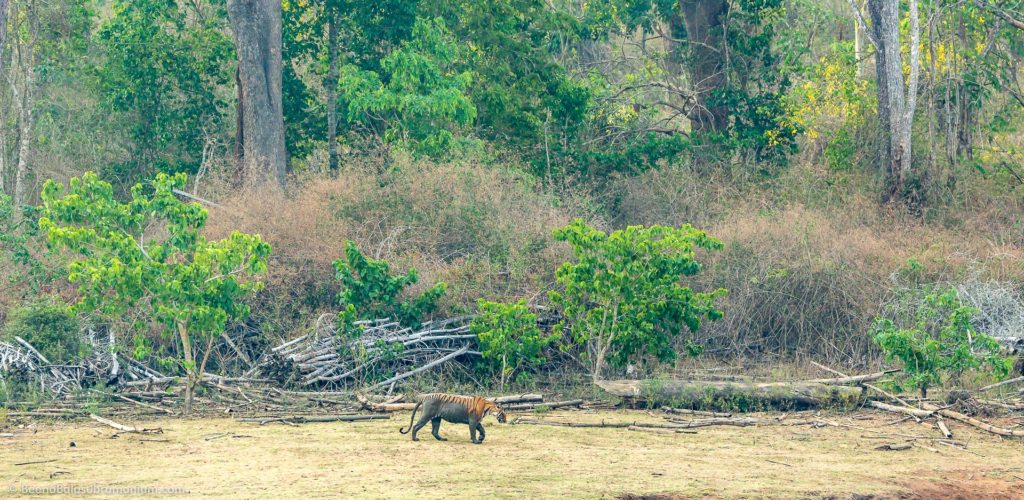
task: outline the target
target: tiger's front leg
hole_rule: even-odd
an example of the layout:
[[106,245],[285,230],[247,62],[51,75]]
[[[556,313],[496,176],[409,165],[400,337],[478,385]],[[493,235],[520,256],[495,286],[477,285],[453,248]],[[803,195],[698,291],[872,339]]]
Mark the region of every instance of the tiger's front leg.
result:
[[479,438],[478,443],[479,444],[483,442],[485,438],[485,432],[482,423],[479,422],[475,425],[477,425],[477,430],[479,434]]
[[471,442],[474,444],[482,444],[482,437],[479,441],[477,438],[477,430],[479,426],[479,421],[474,420],[471,418],[469,423]]

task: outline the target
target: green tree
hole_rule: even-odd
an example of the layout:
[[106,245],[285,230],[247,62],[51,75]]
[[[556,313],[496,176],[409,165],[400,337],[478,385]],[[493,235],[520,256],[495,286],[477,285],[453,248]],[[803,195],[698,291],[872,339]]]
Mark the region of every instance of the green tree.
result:
[[[688,225],[677,228],[662,226],[633,226],[607,234],[577,219],[554,233],[555,240],[567,242],[573,249],[575,262],[563,263],[555,277],[565,290],[549,294],[552,302],[561,308],[570,325],[574,343],[587,346],[593,365],[593,379],[600,380],[607,359],[613,366],[623,366],[632,355],[646,353],[662,361],[671,361],[676,355],[671,342],[685,326],[690,332],[696,332],[704,319],[715,320],[723,316],[713,303],[727,292],[723,289],[707,292],[696,292],[680,284],[681,277],[697,274],[702,268],[696,260],[696,250],[700,248],[713,250],[723,248],[720,241]],[[688,346],[692,353],[699,349],[692,341]]]
[[999,343],[990,336],[977,330],[972,321],[978,310],[962,304],[955,288],[926,295],[916,311],[916,316],[911,324],[901,328],[891,319],[877,318],[873,333],[874,340],[882,349],[888,361],[898,361],[904,370],[897,381],[898,386],[906,385],[919,389],[922,397],[926,397],[928,388],[947,380],[956,385],[960,384],[964,373],[985,367],[997,377],[1005,377],[1012,368],[1012,359],[1001,355]]
[[[199,233],[207,221],[207,210],[195,203],[182,203],[172,191],[185,188],[186,174],[158,174],[151,186],[136,184],[127,203],[117,202],[110,184],[88,171],[82,178],[73,178],[67,191],[62,185],[49,180],[43,187],[40,226],[53,246],[69,250],[75,255],[68,266],[68,280],[77,286],[79,299],[75,306],[78,311],[96,313],[106,318],[118,318],[130,310],[143,310],[164,327],[164,332],[180,341],[180,363],[187,376],[185,414],[191,411],[192,397],[212,350],[213,343],[224,331],[228,322],[248,315],[250,309],[241,299],[263,286],[255,277],[266,270],[270,247],[259,236],[234,232],[225,240],[209,241]],[[205,340],[201,361],[197,361],[196,351]]]
[[417,19],[411,39],[382,59],[380,73],[362,69],[350,64],[341,68],[340,85],[342,98],[348,103],[348,118],[375,129],[385,143],[396,143],[417,154],[436,156],[446,153],[452,146],[457,132],[471,125],[476,116],[476,107],[465,93],[473,80],[472,72],[456,67],[457,63],[464,61],[463,51],[441,19]]
[[516,373],[522,374],[524,369],[539,366],[546,359],[542,351],[561,336],[556,333],[545,336],[538,327],[536,315],[529,312],[524,299],[510,304],[480,300],[478,304],[478,316],[471,322],[470,329],[471,333],[477,336],[483,358],[490,369],[498,374],[502,391],[508,382]]
[[420,277],[416,269],[412,268],[404,275],[392,275],[388,261],[368,258],[359,250],[352,241],[346,241],[345,259],[338,259],[333,262],[337,278],[341,281],[342,289],[338,296],[341,307],[339,321],[342,331],[349,335],[358,333],[354,324],[357,319],[391,318],[399,321],[403,326],[418,327],[423,318],[435,310],[439,299],[448,286],[443,282],[437,283],[419,295],[410,298],[403,294],[406,288],[417,283]]
[[174,0],[120,0],[112,4],[112,15],[100,24],[96,39],[105,56],[96,73],[100,94],[128,134],[128,157],[122,163],[110,166],[109,178],[152,176],[154,171],[196,173],[201,164],[208,141],[224,136],[225,126],[223,118],[226,105],[217,90],[231,82],[230,66],[234,58],[233,43],[226,33],[225,15],[221,8],[211,13],[188,11]]

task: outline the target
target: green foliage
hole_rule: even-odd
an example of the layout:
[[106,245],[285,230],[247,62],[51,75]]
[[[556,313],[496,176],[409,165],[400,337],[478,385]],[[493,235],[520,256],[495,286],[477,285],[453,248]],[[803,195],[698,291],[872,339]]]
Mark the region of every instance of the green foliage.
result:
[[70,363],[88,354],[89,346],[81,342],[80,333],[80,324],[77,317],[65,306],[58,304],[51,300],[41,300],[15,309],[2,329],[2,339],[12,342],[16,336],[27,341],[53,364]]
[[473,84],[467,92],[477,111],[476,127],[480,137],[535,159],[544,157],[543,141],[557,142],[561,139],[571,140],[579,123],[583,122],[589,109],[590,98],[587,86],[571,77],[565,67],[559,63],[554,54],[560,44],[570,44],[578,41],[578,27],[575,17],[540,0],[446,0],[420,3],[420,15],[429,18],[440,17],[469,52],[462,64],[474,72]]
[[785,102],[791,121],[812,144],[812,148],[820,148],[829,167],[837,171],[850,171],[855,164],[858,152],[857,131],[868,123],[876,103],[867,81],[856,77],[856,58],[852,43],[846,42],[833,44],[826,55],[807,68],[804,82],[794,87]]
[[17,214],[11,198],[0,191],[0,265],[4,272],[0,272],[0,277],[9,282],[12,287],[25,287],[28,294],[35,294],[39,292],[42,285],[53,281],[60,271],[46,265],[38,250],[38,228],[35,218],[36,214],[32,207],[26,207],[21,214]]
[[152,175],[154,171],[195,173],[200,165],[208,138],[220,136],[224,131],[223,113],[226,107],[216,89],[231,82],[230,66],[234,58],[234,49],[222,16],[204,16],[188,12],[174,1],[160,0],[120,0],[113,3],[111,16],[100,24],[96,39],[105,56],[96,71],[98,87],[103,100],[128,131],[128,159],[111,167],[108,177]]
[[172,190],[185,188],[186,174],[158,174],[150,188],[138,183],[131,189],[131,200],[125,204],[115,199],[112,186],[88,171],[82,178],[72,179],[69,189],[50,180],[43,186],[40,225],[52,246],[75,253],[68,267],[68,280],[77,286],[79,300],[74,306],[77,311],[96,313],[104,318],[115,320],[131,310],[142,311],[164,327],[165,334],[178,335],[183,355],[180,361],[190,379],[190,389],[196,382],[205,362],[196,364],[192,342],[202,339],[209,344],[224,331],[229,320],[247,317],[249,310],[242,298],[263,286],[254,277],[266,271],[270,247],[260,236],[233,232],[225,240],[209,241],[199,233],[207,221],[207,211],[198,204],[180,202]]
[[785,0],[741,0],[732,3],[729,13],[725,39],[728,52],[726,85],[713,91],[709,104],[713,106],[722,106],[730,111],[730,124],[725,144],[750,153],[755,161],[766,166],[786,163],[788,155],[796,152],[799,126],[789,120],[784,103],[786,92],[791,84],[789,73],[780,68],[780,59],[774,48],[778,25],[786,18]]
[[419,279],[418,272],[413,267],[404,275],[391,275],[390,265],[387,261],[368,258],[359,250],[352,241],[346,241],[345,259],[338,259],[333,262],[337,278],[341,281],[342,289],[338,296],[341,307],[339,322],[342,331],[350,335],[357,333],[354,323],[359,319],[392,318],[398,320],[403,326],[417,327],[424,318],[436,309],[437,303],[447,286],[444,282],[437,283],[418,296],[405,298],[401,297],[406,288],[417,283]]
[[924,396],[930,386],[942,383],[946,379],[958,386],[965,372],[986,368],[997,377],[1005,377],[1012,368],[1012,360],[1001,355],[999,343],[990,336],[977,330],[972,323],[972,317],[979,311],[962,303],[954,287],[939,293],[928,294],[917,308],[916,317],[911,324],[901,328],[891,319],[877,318],[873,333],[874,340],[882,349],[888,361],[897,361],[904,370],[896,385],[918,388]]
[[700,248],[713,250],[723,248],[720,241],[688,225],[677,228],[662,226],[633,226],[607,234],[576,220],[553,234],[557,240],[568,242],[572,247],[576,262],[567,262],[558,269],[556,278],[565,291],[550,293],[551,302],[560,307],[569,321],[574,342],[588,347],[595,363],[593,376],[598,378],[606,358],[615,366],[623,366],[632,356],[646,354],[662,361],[672,361],[676,354],[671,342],[685,328],[696,333],[704,319],[717,320],[723,313],[714,307],[714,301],[726,293],[724,289],[707,292],[696,292],[680,284],[681,277],[697,274],[702,268],[696,260],[696,250]]
[[545,361],[544,349],[560,337],[557,333],[545,336],[538,327],[536,315],[529,312],[525,300],[510,304],[480,300],[478,304],[478,315],[470,325],[470,332],[477,336],[483,358],[490,371],[498,374],[502,390],[512,376],[518,373],[520,380],[527,375],[526,369],[537,367]]
[[463,51],[441,19],[418,19],[412,31],[412,38],[382,59],[380,72],[364,70],[354,65],[347,65],[342,68],[339,84],[342,98],[348,102],[348,118],[354,121],[362,120],[365,125],[379,129],[385,142],[399,144],[414,153],[435,156],[443,155],[454,145],[455,133],[471,125],[476,116],[476,108],[465,93],[474,78],[470,71],[456,69],[456,63],[464,58]]

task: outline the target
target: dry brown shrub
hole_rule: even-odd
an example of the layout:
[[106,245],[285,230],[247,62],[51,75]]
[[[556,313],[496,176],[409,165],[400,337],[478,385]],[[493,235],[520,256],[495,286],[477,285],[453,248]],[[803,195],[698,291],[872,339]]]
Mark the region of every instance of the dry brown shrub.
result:
[[668,167],[618,182],[617,224],[692,224],[718,237],[727,245],[723,251],[704,254],[707,269],[692,280],[696,288],[726,287],[730,294],[719,303],[726,314],[721,321],[703,326],[697,337],[711,355],[723,357],[747,356],[760,360],[806,358],[863,366],[879,362],[868,335],[874,318],[899,286],[906,286],[909,259],[915,260],[913,281],[920,283],[956,283],[968,278],[1001,281],[1020,280],[1024,275],[1024,255],[1018,231],[1008,231],[1015,222],[1019,227],[1022,210],[1018,204],[972,191],[974,207],[942,205],[940,211],[921,217],[881,205],[869,195],[870,178],[853,173],[833,173],[812,165],[795,165],[773,181],[750,183],[723,174],[699,175],[683,167]]
[[554,243],[550,233],[571,218],[564,209],[557,208],[553,198],[542,194],[532,178],[505,167],[466,162],[443,163],[402,161],[381,174],[376,168],[348,165],[338,179],[312,178],[297,181],[284,193],[268,190],[229,193],[221,199],[222,209],[212,208],[207,232],[217,238],[235,230],[261,234],[274,248],[264,293],[252,310],[269,329],[289,330],[307,325],[320,312],[333,311],[337,289],[332,262],[343,255],[344,241],[351,240],[370,257],[389,260],[396,272],[415,267],[422,277],[414,292],[440,280],[449,283],[449,290],[443,298],[441,315],[471,310],[479,297],[500,300],[542,297],[558,264],[568,258],[567,249]]

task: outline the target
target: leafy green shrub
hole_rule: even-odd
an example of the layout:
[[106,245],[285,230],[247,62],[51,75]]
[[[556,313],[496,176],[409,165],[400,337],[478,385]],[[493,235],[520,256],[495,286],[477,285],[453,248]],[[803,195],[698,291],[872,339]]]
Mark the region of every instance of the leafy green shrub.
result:
[[[561,308],[570,325],[574,343],[586,346],[594,364],[593,378],[598,381],[607,359],[614,366],[623,366],[632,355],[646,353],[661,361],[672,361],[676,354],[671,341],[680,334],[684,325],[692,332],[696,332],[704,319],[717,320],[723,315],[714,305],[715,300],[727,292],[723,289],[707,292],[696,292],[680,284],[680,278],[698,273],[702,267],[695,259],[696,248],[722,249],[720,241],[688,225],[677,228],[662,226],[633,226],[607,234],[577,219],[554,234],[556,240],[568,242],[572,246],[576,262],[565,262],[556,273],[556,280],[564,286],[564,291],[550,293],[551,301]],[[699,353],[699,347],[691,342],[689,349],[692,354]]]
[[439,156],[449,151],[456,138],[455,133],[470,126],[476,117],[476,108],[466,93],[473,79],[473,72],[456,69],[456,63],[464,58],[465,48],[459,44],[441,18],[429,19],[418,18],[413,26],[411,38],[381,60],[381,73],[361,69],[354,64],[343,67],[340,82],[341,95],[348,102],[348,116],[350,121],[377,122],[383,129],[383,142],[400,144],[415,154]]
[[536,315],[529,312],[524,299],[510,304],[480,300],[478,304],[479,314],[470,325],[470,332],[477,336],[483,358],[487,367],[498,374],[502,391],[514,373],[521,377],[526,375],[525,369],[538,366],[546,360],[542,350],[559,338],[559,334],[545,336],[538,327]]
[[4,326],[1,336],[7,341],[13,341],[16,336],[28,342],[52,363],[59,364],[68,363],[89,353],[88,345],[81,342],[80,331],[81,326],[77,317],[65,306],[50,300],[43,300],[15,309]]
[[53,282],[61,271],[45,262],[45,253],[40,251],[42,244],[35,217],[36,213],[32,207],[25,207],[22,214],[18,214],[11,198],[0,191],[0,279],[10,284],[6,294],[0,294],[0,307],[4,302],[3,298],[10,298],[10,290],[16,288],[22,289],[21,297],[39,293],[42,285]]
[[[79,302],[74,307],[115,321],[133,310],[162,324],[164,335],[180,340],[179,361],[187,376],[185,414],[190,412],[193,392],[212,350],[213,341],[223,333],[229,320],[247,317],[250,308],[241,299],[263,286],[254,276],[265,272],[270,246],[258,236],[234,232],[224,240],[210,241],[199,234],[207,219],[207,212],[200,204],[180,202],[173,191],[185,187],[186,175],[182,173],[171,176],[161,173],[156,176],[151,189],[137,183],[132,189],[130,203],[115,200],[111,184],[101,180],[91,171],[72,180],[69,189],[50,180],[45,184],[41,195],[43,203],[39,224],[53,247],[70,250],[74,255],[68,267],[68,280],[78,287]],[[204,343],[201,361],[195,356]]]
[[345,251],[346,258],[335,260],[333,264],[337,278],[341,281],[342,289],[338,296],[341,307],[339,319],[343,331],[349,334],[355,333],[354,323],[357,319],[394,318],[404,326],[418,327],[423,319],[437,308],[437,303],[447,286],[444,282],[438,282],[420,295],[404,299],[400,297],[406,288],[417,283],[419,278],[418,271],[414,267],[404,275],[391,275],[388,261],[368,258],[359,250],[352,241],[347,241]]
[[927,294],[919,305],[913,323],[905,327],[900,327],[891,319],[877,318],[873,334],[874,341],[882,348],[888,361],[898,361],[904,371],[896,382],[897,386],[906,386],[920,389],[922,396],[926,396],[929,387],[943,382],[944,378],[958,386],[964,373],[986,367],[997,377],[1005,377],[1012,368],[1012,360],[1000,354],[1000,346],[994,338],[976,329],[971,318],[977,313],[977,309],[964,305],[959,298],[955,287],[940,293]]

